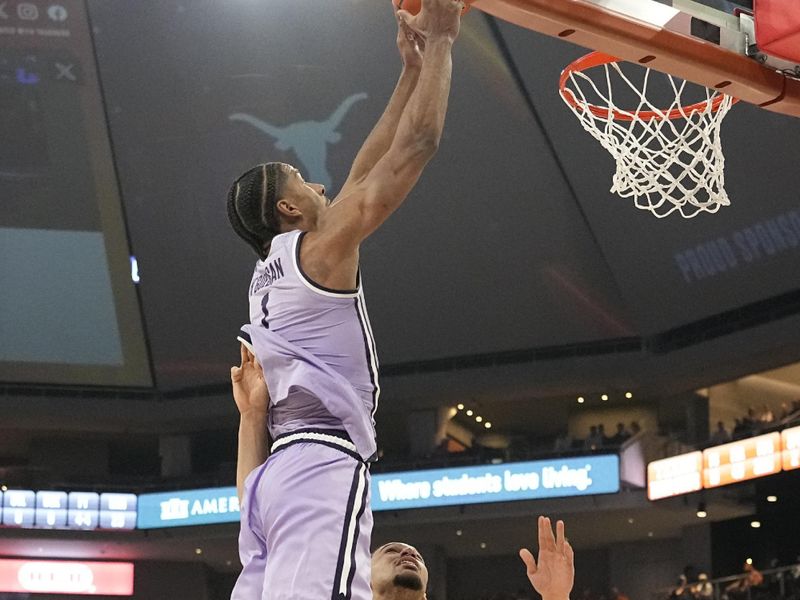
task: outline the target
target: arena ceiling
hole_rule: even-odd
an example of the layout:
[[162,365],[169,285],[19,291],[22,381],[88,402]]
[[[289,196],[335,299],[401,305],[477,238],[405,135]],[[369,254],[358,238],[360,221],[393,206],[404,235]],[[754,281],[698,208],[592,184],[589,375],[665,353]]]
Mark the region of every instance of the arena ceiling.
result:
[[[744,105],[735,107],[723,127],[730,207],[688,221],[675,216],[659,220],[610,193],[612,160],[582,129],[556,93],[558,74],[584,50],[471,12],[457,43],[449,114],[440,150],[404,207],[362,247],[363,280],[390,396],[416,398],[480,394],[552,397],[611,386],[662,393],[687,390],[799,359],[800,307],[800,205],[796,177],[800,143],[800,121]],[[131,249],[139,264],[139,294],[155,381],[159,392],[191,394],[205,386],[223,385],[237,353],[235,334],[248,317],[245,294],[255,257],[230,231],[225,214],[225,192],[236,175],[256,162],[279,160],[297,165],[309,181],[323,182],[335,193],[360,145],[386,104],[400,69],[389,0],[314,4],[285,0],[266,3],[165,0],[135,11],[123,0],[89,1],[89,12]],[[234,114],[250,114],[261,127],[232,118]]]

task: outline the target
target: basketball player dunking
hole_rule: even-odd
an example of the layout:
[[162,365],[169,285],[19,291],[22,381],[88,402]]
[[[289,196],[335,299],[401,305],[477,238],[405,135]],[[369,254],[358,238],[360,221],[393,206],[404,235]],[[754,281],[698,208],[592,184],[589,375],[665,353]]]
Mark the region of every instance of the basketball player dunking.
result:
[[399,45],[405,67],[389,105],[357,156],[345,184],[334,202],[328,201],[323,186],[305,182],[296,168],[278,163],[261,164],[242,175],[234,184],[228,197],[228,215],[234,229],[260,256],[249,288],[251,324],[242,328],[240,339],[255,351],[272,393],[267,427],[273,440],[272,456],[245,479],[239,548],[244,568],[233,591],[232,599],[371,599],[369,543],[372,525],[367,465],[376,455],[374,416],[378,399],[377,358],[358,273],[359,247],[404,201],[438,146],[445,118],[452,71],[451,48],[459,32],[463,3],[455,0],[425,0],[417,16],[400,10]]
[[[237,491],[242,497],[244,477],[266,459],[268,452],[267,435],[263,426],[269,410],[269,397],[262,370],[252,354],[243,345],[241,349],[241,365],[230,370],[234,400],[240,413],[239,444],[237,456]],[[554,536],[550,518],[538,517],[538,561],[528,549],[519,550],[526,569],[526,573],[534,589],[542,596],[542,600],[568,600],[574,581],[574,553],[565,536],[565,527],[562,521],[557,522]],[[422,556],[413,546],[400,542],[390,542],[376,549],[371,558],[371,586],[374,600],[425,600],[428,581],[428,569]]]

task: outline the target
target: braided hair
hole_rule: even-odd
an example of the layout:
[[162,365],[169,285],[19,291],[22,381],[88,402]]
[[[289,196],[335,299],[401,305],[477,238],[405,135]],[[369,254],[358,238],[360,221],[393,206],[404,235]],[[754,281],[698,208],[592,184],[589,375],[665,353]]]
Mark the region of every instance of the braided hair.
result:
[[266,258],[271,240],[280,233],[280,223],[276,208],[277,200],[282,196],[284,176],[280,163],[265,163],[252,168],[238,178],[229,191],[227,202],[227,213],[231,225],[238,236],[248,243],[262,261]]

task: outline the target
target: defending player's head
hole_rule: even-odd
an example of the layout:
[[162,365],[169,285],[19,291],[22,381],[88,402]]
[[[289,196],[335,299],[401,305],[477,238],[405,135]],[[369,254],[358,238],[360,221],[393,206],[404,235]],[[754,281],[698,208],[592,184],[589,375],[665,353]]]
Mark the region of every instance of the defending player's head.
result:
[[428,570],[422,557],[414,547],[400,542],[390,542],[380,547],[372,553],[371,583],[375,600],[394,600],[407,599],[422,600],[426,598],[426,590],[428,582]]
[[227,205],[228,218],[235,232],[252,247],[261,259],[266,258],[273,237],[283,232],[298,229],[307,231],[315,229],[320,211],[329,205],[324,186],[305,182],[297,169],[285,163],[265,163],[250,169],[236,180],[229,191]]

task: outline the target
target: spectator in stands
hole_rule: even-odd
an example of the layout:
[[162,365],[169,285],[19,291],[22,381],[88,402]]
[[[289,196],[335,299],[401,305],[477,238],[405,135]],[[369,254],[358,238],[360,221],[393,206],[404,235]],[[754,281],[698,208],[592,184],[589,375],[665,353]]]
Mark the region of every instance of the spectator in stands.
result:
[[712,435],[710,441],[716,445],[723,444],[731,440],[731,435],[725,428],[723,421],[719,421],[717,424],[717,429]]
[[713,597],[713,587],[708,579],[708,575],[705,573],[700,573],[698,576],[698,580],[696,584],[691,587],[691,594],[694,600],[711,600]]
[[736,418],[734,427],[732,431],[732,439],[740,439],[746,437],[747,433],[745,424],[743,419]]
[[603,438],[599,434],[597,426],[593,425],[590,428],[590,432],[587,438],[584,443],[584,448],[588,450],[593,450],[598,449],[602,446],[603,442]]
[[781,405],[781,411],[779,419],[782,421],[786,420],[792,412],[787,402],[783,402]]
[[611,437],[609,441],[611,445],[617,446],[621,446],[625,441],[631,437],[631,435],[626,429],[624,423],[617,423],[617,430],[614,436]]
[[606,434],[604,424],[600,423],[597,427],[598,435],[601,441],[601,446],[605,446],[609,445],[610,439]]
[[635,436],[642,432],[642,428],[638,422],[638,421],[633,420],[630,425],[631,429],[631,436]]
[[775,420],[774,414],[770,408],[766,405],[762,405],[761,413],[759,416],[759,420],[761,424],[766,425],[772,424]]
[[744,563],[744,574],[739,580],[735,581],[725,588],[725,595],[731,600],[745,600],[749,598],[749,590],[754,587],[760,586],[764,580],[763,575],[753,566],[751,562]]
[[669,598],[673,600],[692,600],[690,589],[688,585],[687,578],[685,575],[681,574],[678,581],[676,588],[671,592]]
[[758,416],[755,411],[753,407],[749,407],[747,411],[747,415],[743,418],[743,426],[746,435],[750,435],[754,432],[759,421]]
[[788,572],[786,580],[786,591],[788,596],[792,598],[800,598],[800,555],[798,555],[795,560],[795,566]]

